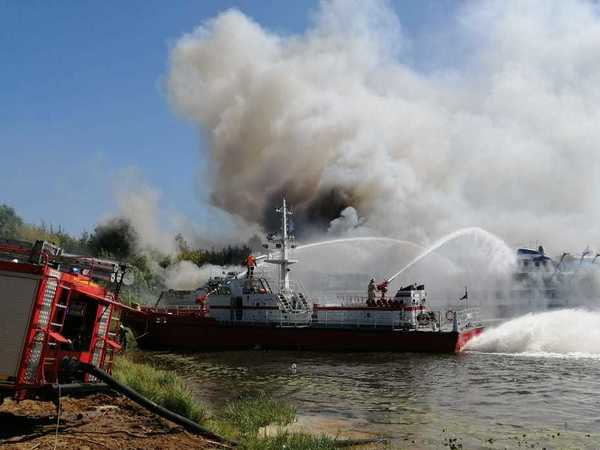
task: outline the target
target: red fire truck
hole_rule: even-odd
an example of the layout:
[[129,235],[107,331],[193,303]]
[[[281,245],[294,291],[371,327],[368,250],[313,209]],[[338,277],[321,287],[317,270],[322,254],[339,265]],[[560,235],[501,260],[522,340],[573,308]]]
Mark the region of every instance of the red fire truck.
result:
[[118,294],[123,283],[127,284],[132,281],[129,266],[113,261],[63,253],[62,249],[46,241],[38,241],[34,243],[5,239],[0,239],[0,394],[7,394],[20,399],[40,394],[55,384],[78,383],[95,383],[96,378],[88,374],[71,372],[65,369],[67,361],[88,363],[110,373],[114,354],[121,348],[120,337],[120,314],[124,305],[120,302]]

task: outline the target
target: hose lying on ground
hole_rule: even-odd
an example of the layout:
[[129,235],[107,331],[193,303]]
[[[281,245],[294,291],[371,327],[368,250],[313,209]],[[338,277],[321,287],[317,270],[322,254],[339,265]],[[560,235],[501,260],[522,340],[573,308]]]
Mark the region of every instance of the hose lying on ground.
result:
[[173,422],[181,426],[188,431],[219,443],[225,444],[229,446],[237,446],[237,443],[229,440],[201,426],[195,422],[190,420],[159,405],[119,382],[106,372],[89,363],[85,363],[75,360],[68,360],[67,364],[70,370],[77,371],[82,371],[99,379],[115,390],[121,393],[141,406],[156,414]]

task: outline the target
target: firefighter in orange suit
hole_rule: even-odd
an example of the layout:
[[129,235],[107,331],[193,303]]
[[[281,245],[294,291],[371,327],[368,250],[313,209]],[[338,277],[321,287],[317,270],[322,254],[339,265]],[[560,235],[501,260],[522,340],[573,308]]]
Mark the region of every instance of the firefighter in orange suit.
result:
[[256,259],[253,255],[249,255],[246,259],[247,274],[247,278],[251,278],[253,275],[254,270],[256,266]]

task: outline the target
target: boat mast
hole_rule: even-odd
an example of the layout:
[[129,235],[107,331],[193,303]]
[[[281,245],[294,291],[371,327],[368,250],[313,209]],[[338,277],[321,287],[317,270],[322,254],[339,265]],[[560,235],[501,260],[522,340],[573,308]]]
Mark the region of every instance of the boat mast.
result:
[[282,255],[282,259],[284,262],[287,258],[287,238],[288,240],[287,219],[288,211],[286,205],[286,200],[284,196],[282,207],[280,210],[282,217],[282,227],[281,231],[282,235],[282,250],[281,248]]
[[287,216],[292,214],[287,209],[285,196],[282,203],[282,207],[275,210],[280,213],[282,217],[281,234],[281,255],[280,278],[280,284],[283,290],[288,291],[289,289],[289,272],[288,267],[289,263],[288,256],[288,235]]
[[290,292],[289,270],[289,266],[297,262],[298,261],[290,258],[290,242],[295,238],[289,234],[288,225],[288,216],[292,216],[292,212],[287,209],[286,199],[283,197],[282,206],[276,209],[277,213],[281,214],[281,228],[278,236],[273,238],[272,239],[280,250],[279,258],[268,257],[265,262],[280,266],[280,291],[286,292]]

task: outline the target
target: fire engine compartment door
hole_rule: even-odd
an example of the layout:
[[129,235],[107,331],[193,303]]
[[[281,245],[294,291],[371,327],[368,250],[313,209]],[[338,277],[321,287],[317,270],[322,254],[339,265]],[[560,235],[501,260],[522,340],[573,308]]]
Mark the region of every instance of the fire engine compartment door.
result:
[[31,317],[40,282],[40,276],[14,272],[0,271],[0,380],[16,377],[18,372]]

